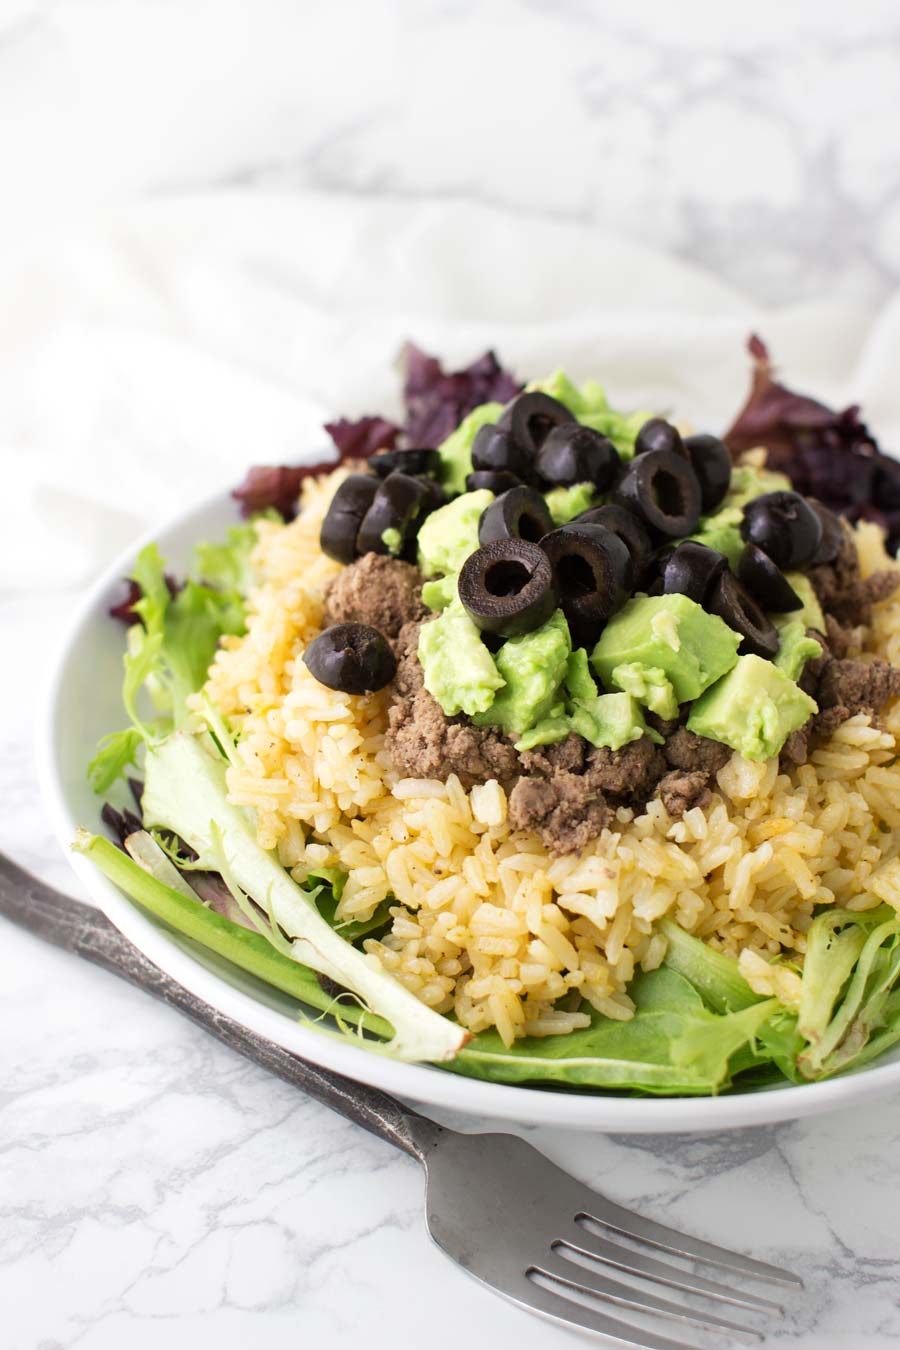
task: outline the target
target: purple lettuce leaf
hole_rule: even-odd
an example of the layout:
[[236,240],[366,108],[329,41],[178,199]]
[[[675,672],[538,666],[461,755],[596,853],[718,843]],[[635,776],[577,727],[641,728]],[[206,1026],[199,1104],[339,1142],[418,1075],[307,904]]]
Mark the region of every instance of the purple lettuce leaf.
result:
[[788,474],[796,491],[813,497],[853,521],[863,518],[876,521],[886,529],[890,548],[895,552],[900,541],[900,463],[881,453],[877,441],[862,418],[857,404],[838,411],[813,398],[796,392],[776,380],[767,348],[759,337],[751,336],[747,346],[753,361],[751,390],[746,402],[724,439],[734,455],[760,445],[767,448],[769,468]]
[[404,395],[406,418],[404,430],[406,444],[419,448],[436,448],[474,408],[487,402],[506,403],[524,387],[501,367],[493,351],[488,351],[464,369],[454,372],[445,371],[437,358],[430,356],[411,343],[406,343],[400,360],[405,372]]

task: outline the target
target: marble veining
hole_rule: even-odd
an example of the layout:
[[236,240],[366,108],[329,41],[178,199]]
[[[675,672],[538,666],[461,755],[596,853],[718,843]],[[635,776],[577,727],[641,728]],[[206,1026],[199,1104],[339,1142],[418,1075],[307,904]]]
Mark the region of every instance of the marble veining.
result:
[[[900,16],[892,0],[845,8],[765,2],[749,7],[550,0],[374,0],[370,3],[296,6],[284,0],[81,3],[11,0],[0,10],[0,174],[4,182],[0,274],[6,287],[18,245],[43,231],[50,256],[61,221],[86,221],[99,207],[215,189],[339,192],[350,197],[492,203],[513,213],[601,225],[698,263],[760,303],[807,300],[824,291],[874,309],[900,281]],[[421,1178],[414,1163],[244,1062],[139,993],[5,925],[0,933],[0,1345],[6,1350],[143,1350],[214,1346],[219,1350],[422,1345],[434,1350],[511,1343],[528,1350],[578,1342],[502,1303],[452,1267],[424,1235]],[[900,1115],[896,1099],[822,1119],[706,1138],[584,1137],[541,1128],[526,1133],[553,1158],[618,1200],[697,1233],[797,1268],[809,1283],[764,1341],[768,1348],[883,1350],[900,1342],[898,1219]],[[30,732],[49,650],[74,601],[65,578],[42,577],[40,592],[22,581],[0,592],[0,847],[56,885],[78,890],[50,832],[36,786]],[[22,338],[13,304],[0,311],[0,408],[4,403],[5,337]]]

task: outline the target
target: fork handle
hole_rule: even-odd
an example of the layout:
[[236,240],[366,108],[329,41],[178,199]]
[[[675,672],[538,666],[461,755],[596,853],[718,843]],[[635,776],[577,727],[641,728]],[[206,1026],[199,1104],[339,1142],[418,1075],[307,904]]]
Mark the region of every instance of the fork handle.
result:
[[423,1163],[443,1132],[442,1127],[383,1092],[307,1062],[273,1042],[253,1032],[190,992],[143,955],[98,909],[56,891],[0,854],[0,913],[49,942],[70,951],[116,975],[184,1014],[222,1043]]

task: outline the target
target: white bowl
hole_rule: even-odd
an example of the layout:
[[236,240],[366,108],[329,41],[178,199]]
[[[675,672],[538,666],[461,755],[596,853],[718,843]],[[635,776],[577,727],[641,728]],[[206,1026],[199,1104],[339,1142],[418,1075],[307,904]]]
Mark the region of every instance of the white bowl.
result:
[[170,524],[127,549],[82,602],[62,642],[40,716],[38,747],[41,782],[57,835],[83,885],[113,923],[156,964],[198,996],[246,1026],[308,1060],[416,1102],[530,1124],[551,1124],[579,1129],[647,1133],[713,1131],[803,1117],[855,1104],[900,1089],[900,1048],[857,1073],[816,1084],[775,1087],[759,1093],[675,1099],[578,1093],[486,1083],[427,1066],[397,1063],[353,1045],[335,1041],[297,1023],[290,1000],[169,931],[133,904],[84,857],[68,851],[77,825],[103,832],[98,801],[86,781],[85,767],[100,736],[124,724],[120,698],[123,628],[108,617],[108,607],[122,595],[122,582],[140,548],[153,536],[175,574],[186,567],[195,541],[219,536],[236,519],[234,501],[220,495],[175,517]]

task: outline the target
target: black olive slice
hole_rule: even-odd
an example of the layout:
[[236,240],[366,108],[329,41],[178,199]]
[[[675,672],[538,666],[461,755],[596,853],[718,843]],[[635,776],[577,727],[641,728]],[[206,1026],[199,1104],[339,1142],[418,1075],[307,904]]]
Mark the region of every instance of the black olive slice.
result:
[[700,483],[703,514],[711,512],[720,504],[727,492],[731,482],[732,462],[728,447],[718,438],[709,434],[698,434],[685,437],[684,448]]
[[822,527],[822,536],[818,547],[811,560],[811,566],[833,562],[840,552],[844,538],[844,528],[839,517],[823,504],[812,498],[806,498],[807,502],[817,516]]
[[618,536],[626,546],[632,558],[635,582],[641,582],[653,554],[653,541],[642,521],[632,512],[621,506],[609,503],[591,508],[577,516],[571,524],[593,524],[602,526]]
[[713,588],[706,605],[708,611],[719,616],[731,628],[744,638],[739,649],[740,654],[752,654],[771,659],[777,654],[779,643],[777,630],[753,599],[731,572],[726,570],[720,576]]
[[326,555],[344,564],[352,563],[357,556],[357,538],[363,518],[372,504],[378,485],[378,480],[368,474],[353,474],[344,480],[337,489],[325,515],[320,534],[320,547]]
[[645,422],[639,431],[635,440],[634,452],[635,456],[654,450],[666,450],[681,454],[686,457],[682,438],[677,428],[662,418],[654,417]]
[[552,428],[573,421],[573,414],[560,402],[543,392],[523,392],[507,404],[498,420],[498,426],[511,432],[513,439],[531,462],[535,459],[540,448]]
[[509,637],[531,631],[547,621],[558,606],[549,559],[540,546],[520,539],[506,538],[493,540],[477,550],[467,558],[459,574],[458,591],[461,602],[477,627],[484,632]]
[[697,541],[688,540],[674,549],[662,568],[662,594],[683,594],[698,604],[703,605],[712,588],[727,566],[727,558],[722,554]]
[[[423,510],[432,498],[425,480],[394,472],[380,482],[371,505],[363,518],[357,538],[357,553],[400,554],[407,543],[414,524],[422,516]],[[391,540],[389,532],[397,534],[396,542]]]
[[303,654],[303,661],[317,681],[329,688],[356,695],[381,689],[392,680],[396,671],[396,659],[386,638],[375,629],[360,623],[338,624],[322,632],[309,646]]
[[741,533],[745,541],[754,543],[782,569],[801,567],[811,562],[821,542],[823,528],[819,517],[806,499],[796,492],[783,490],[764,494],[748,502],[744,508]]
[[505,471],[513,473],[519,478],[528,477],[531,473],[533,457],[515,439],[509,429],[491,424],[480,428],[474,437],[471,454],[473,470]]
[[478,535],[480,544],[485,545],[495,540],[508,538],[523,539],[527,542],[537,543],[553,529],[553,521],[545,500],[536,490],[519,484],[500,496],[485,509],[480,519]]
[[628,600],[633,580],[633,564],[627,547],[620,537],[601,525],[572,523],[554,530],[540,542],[550,561],[560,605],[569,623],[575,645],[593,645],[606,622]]
[[700,485],[690,463],[674,451],[652,450],[637,456],[628,467],[614,494],[614,501],[638,515],[654,530],[667,537],[680,537],[691,534],[696,528],[702,505]]
[[475,470],[466,477],[465,483],[466,491],[470,492],[486,489],[498,496],[520,485],[520,479],[512,472],[505,470]]
[[441,463],[440,457],[436,449],[420,448],[390,449],[381,451],[370,457],[368,463],[372,471],[380,478],[384,478],[394,471],[413,476],[422,476],[437,477],[440,471]]
[[557,486],[573,486],[578,483],[591,482],[599,492],[605,493],[612,485],[621,466],[620,458],[612,442],[593,428],[570,422],[552,428],[541,445],[535,463],[537,474],[542,481]]
[[752,543],[747,543],[743,551],[739,563],[737,575],[741,583],[764,609],[777,613],[787,613],[802,608],[804,603],[791,586],[784,574],[765,552]]

